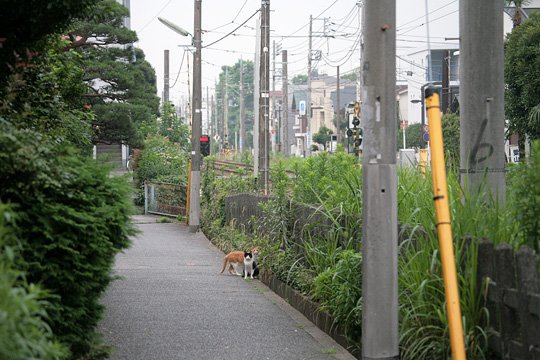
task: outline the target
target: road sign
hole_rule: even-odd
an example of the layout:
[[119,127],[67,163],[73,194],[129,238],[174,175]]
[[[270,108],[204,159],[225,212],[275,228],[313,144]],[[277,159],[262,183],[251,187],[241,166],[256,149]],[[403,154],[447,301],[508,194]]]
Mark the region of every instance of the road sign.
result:
[[424,133],[422,137],[425,142],[428,142],[429,140],[429,133]]
[[424,124],[423,127],[423,131],[424,133],[428,133],[429,132],[429,128],[428,124]]
[[305,115],[306,113],[306,101],[300,101],[299,104],[299,114],[301,115]]

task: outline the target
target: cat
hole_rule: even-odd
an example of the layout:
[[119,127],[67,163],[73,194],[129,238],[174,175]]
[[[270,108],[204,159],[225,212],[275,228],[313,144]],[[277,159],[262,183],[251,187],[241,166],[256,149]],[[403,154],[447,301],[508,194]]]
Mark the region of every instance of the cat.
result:
[[254,269],[254,263],[253,254],[250,250],[250,252],[244,252],[244,279],[247,279],[249,273],[251,279],[253,279]]
[[[252,279],[257,276],[258,276],[259,272],[259,267],[258,269],[257,261],[258,251],[254,251],[250,252],[245,252],[244,255],[244,270],[242,274],[246,280],[248,273]],[[251,255],[251,259],[249,259],[250,254]]]
[[[223,273],[227,267],[229,274],[234,274],[240,276],[244,274],[239,272],[239,266],[244,266],[244,251],[233,251],[228,253],[224,258],[223,266],[220,273]],[[258,249],[259,248],[255,247],[251,249],[255,262],[258,254]]]

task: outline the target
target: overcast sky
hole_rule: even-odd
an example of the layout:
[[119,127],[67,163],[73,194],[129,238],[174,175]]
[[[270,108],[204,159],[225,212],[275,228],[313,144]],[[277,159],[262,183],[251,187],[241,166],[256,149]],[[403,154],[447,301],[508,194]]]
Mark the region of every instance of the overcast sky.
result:
[[[339,64],[342,74],[353,69],[359,65],[358,51],[350,51],[358,48],[358,36],[361,19],[356,0],[271,0],[271,43],[275,41],[289,52],[289,76],[307,72],[308,27],[310,13],[316,19],[313,23],[313,49],[321,51],[322,58],[317,64],[320,73],[335,74],[335,65]],[[178,79],[170,92],[170,99],[176,103],[182,95],[186,97],[188,86],[188,63],[185,58],[180,73],[178,72],[184,51],[179,45],[189,45],[191,40],[173,32],[158,21],[157,16],[165,18],[193,33],[193,0],[131,0],[131,27],[139,35],[139,41],[136,45],[144,51],[148,60],[155,69],[158,80],[158,96],[163,90],[163,53],[166,48],[170,50],[170,82],[172,86],[179,73]],[[255,25],[258,13],[232,35],[202,51],[202,69],[203,87],[213,87],[222,65],[233,65],[240,58],[254,60],[255,38]],[[203,47],[208,45],[236,28],[251,16],[260,6],[261,0],[202,0]],[[420,47],[426,47],[427,39],[425,20],[425,0],[397,0],[397,25],[398,53],[405,55]],[[458,0],[428,0],[430,40],[434,46],[449,43],[444,37],[459,37]],[[324,18],[328,18],[326,32],[334,31],[335,38],[323,37]],[[189,72],[192,73],[192,56],[189,60]]]

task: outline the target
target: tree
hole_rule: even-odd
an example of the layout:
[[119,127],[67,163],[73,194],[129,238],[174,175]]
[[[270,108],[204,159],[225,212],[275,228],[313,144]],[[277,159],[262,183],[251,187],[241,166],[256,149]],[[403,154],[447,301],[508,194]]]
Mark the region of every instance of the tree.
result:
[[298,74],[293,77],[292,80],[291,80],[294,85],[300,85],[307,84],[308,78],[309,77],[305,74]]
[[50,34],[57,34],[64,30],[75,17],[86,13],[95,0],[75,0],[49,1],[31,1],[3,0],[0,15],[0,23],[2,27],[0,34],[0,99],[7,77],[25,67],[43,51],[47,49]]
[[93,124],[94,132],[93,143],[111,143],[126,142],[135,147],[142,146],[143,135],[139,130],[143,121],[152,117],[156,118],[159,113],[159,99],[156,95],[155,73],[151,66],[145,59],[143,52],[132,45],[137,39],[135,32],[123,27],[123,18],[129,15],[128,10],[114,0],[100,0],[92,11],[74,23],[69,34],[71,42],[67,48],[80,54],[80,65],[84,70],[83,80],[88,84],[87,92],[82,95],[88,105],[94,108],[96,118]]
[[538,45],[540,41],[540,14],[533,13],[529,20],[514,29],[507,37],[505,49],[505,78],[506,82],[505,105],[506,114],[509,120],[509,130],[516,133],[529,135],[533,139],[540,138],[540,128],[536,120],[534,108],[540,104],[540,49]]
[[316,143],[323,145],[323,149],[326,150],[326,144],[331,140],[331,136],[329,135],[333,134],[332,130],[324,126],[321,126],[319,130],[316,134],[313,135],[313,141]]
[[532,1],[530,0],[505,0],[505,5],[508,6],[513,6],[514,10],[513,15],[511,15],[514,28],[520,25],[521,25],[522,22],[523,6],[528,4]]
[[[223,95],[224,97],[225,85],[227,88],[228,107],[227,109],[228,117],[227,121],[228,133],[228,137],[227,142],[234,145],[235,133],[240,133],[240,90],[239,86],[240,82],[240,60],[232,66],[223,66],[222,71],[219,76],[219,81],[216,87],[216,95],[218,111],[222,115],[218,115],[218,133],[223,134],[223,122],[222,122],[224,110]],[[254,99],[253,78],[254,65],[252,61],[243,61],[243,67],[244,71],[243,78],[243,85],[245,118],[246,142],[243,147],[250,147],[253,143],[253,139],[251,135],[253,130],[253,103]]]

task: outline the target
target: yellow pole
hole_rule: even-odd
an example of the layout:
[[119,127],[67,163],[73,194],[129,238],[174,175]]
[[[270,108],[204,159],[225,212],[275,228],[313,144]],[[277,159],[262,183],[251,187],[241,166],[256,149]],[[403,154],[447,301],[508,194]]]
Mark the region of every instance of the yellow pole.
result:
[[459,294],[453,244],[450,214],[448,197],[444,156],[442,131],[439,96],[435,89],[430,87],[426,91],[426,106],[429,124],[433,186],[434,203],[436,212],[437,226],[446,299],[447,314],[449,325],[452,360],[462,360],[466,359],[462,325]]
[[190,159],[188,162],[188,181],[187,190],[186,209],[186,224],[189,224],[189,219],[190,203],[190,199],[191,179],[191,168],[192,164]]

